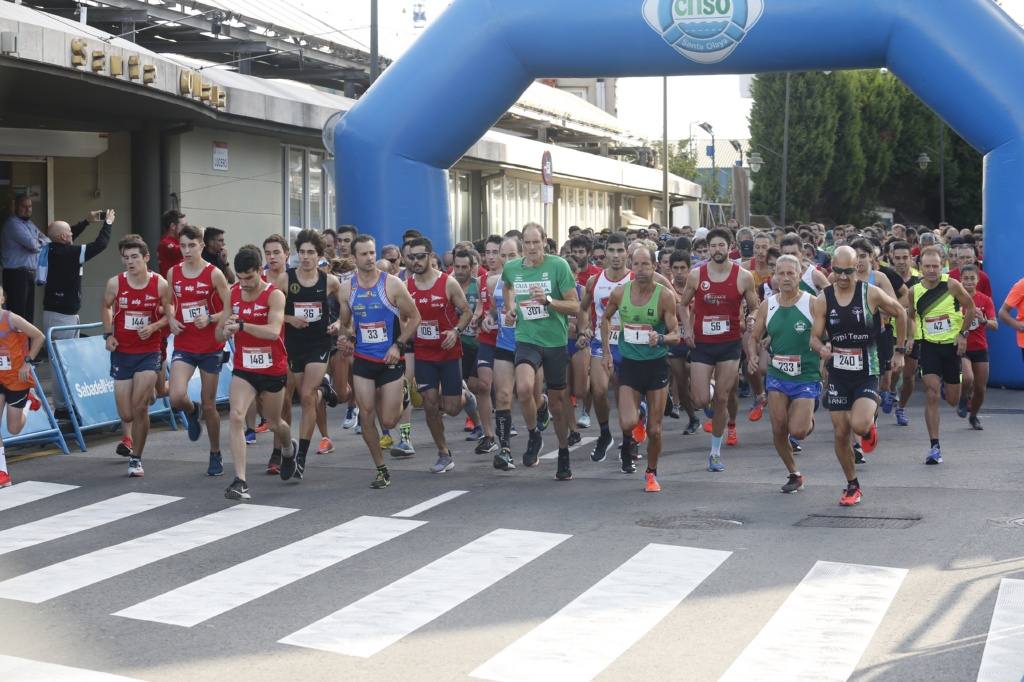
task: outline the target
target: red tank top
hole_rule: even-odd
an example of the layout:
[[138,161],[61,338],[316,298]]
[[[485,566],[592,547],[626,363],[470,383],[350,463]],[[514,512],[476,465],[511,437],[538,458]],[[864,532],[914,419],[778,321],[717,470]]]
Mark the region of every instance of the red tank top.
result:
[[[287,375],[287,355],[282,334],[272,340],[257,338],[242,330],[234,335],[233,369],[258,374],[276,376]],[[236,283],[231,289],[231,298],[232,312],[238,320],[248,325],[267,325],[269,316],[269,296],[277,288],[269,283],[254,301],[243,301],[241,286]]]
[[173,266],[170,273],[172,290],[175,299],[176,319],[184,325],[183,331],[175,336],[175,349],[196,354],[206,354],[220,351],[224,345],[216,340],[216,324],[209,324],[202,329],[196,328],[195,322],[198,318],[215,314],[221,311],[222,302],[213,285],[212,276],[215,266],[207,263],[196,278],[187,278],[184,273],[184,263]]
[[[487,285],[489,276],[487,273],[479,277],[478,284],[479,298],[482,305],[483,316],[487,316],[491,309],[493,297]],[[492,331],[484,331],[482,324],[478,333],[478,343],[494,346],[496,345],[498,331],[496,326]],[[500,283],[500,277],[497,281]]]
[[710,281],[706,264],[699,268],[699,282],[694,299],[694,338],[696,343],[724,343],[739,340],[743,334],[740,325],[740,314],[742,298],[738,290],[737,283],[740,267],[734,263],[727,278],[721,282]]
[[417,360],[439,362],[461,358],[462,354],[461,340],[457,340],[451,348],[445,350],[441,347],[445,331],[454,330],[459,318],[445,291],[449,277],[448,273],[441,273],[431,288],[422,290],[417,287],[414,278],[407,279],[407,287],[416,305],[421,317],[415,339],[415,356]]
[[163,315],[162,305],[159,292],[159,276],[154,273],[149,273],[149,279],[145,287],[138,289],[132,287],[128,282],[126,272],[118,275],[118,290],[114,307],[114,329],[113,334],[118,343],[116,350],[121,353],[134,354],[159,353],[161,349],[162,337],[161,333],[154,333],[144,340],[139,337],[138,330],[160,319]]

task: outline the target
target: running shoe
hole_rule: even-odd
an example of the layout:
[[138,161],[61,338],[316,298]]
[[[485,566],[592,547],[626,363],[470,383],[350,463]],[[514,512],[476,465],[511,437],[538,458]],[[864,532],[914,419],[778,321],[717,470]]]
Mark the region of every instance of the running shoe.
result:
[[533,467],[538,465],[540,450],[543,446],[543,438],[538,430],[530,433],[526,450],[522,457],[522,462],[525,467]]
[[194,402],[194,409],[187,419],[187,432],[189,440],[193,442],[198,441],[202,431],[201,416],[202,408],[200,402]]
[[674,413],[675,417],[673,418],[679,418],[679,414],[677,409],[676,409],[673,401],[669,395],[669,399],[666,400],[665,406],[663,412],[663,416],[671,418]]
[[381,449],[390,449],[394,444],[394,440],[392,436],[388,433],[381,435],[379,441]]
[[580,443],[582,439],[581,434],[577,431],[574,430],[569,433],[567,441],[567,446],[571,447]]
[[725,470],[725,466],[719,454],[711,453],[708,457],[708,462],[707,471],[712,472],[721,472]]
[[260,434],[269,431],[269,422],[265,419],[261,418],[260,422],[257,425],[255,429],[255,433]]
[[226,488],[224,496],[228,499],[235,500],[247,500],[252,498],[249,493],[249,489],[245,481],[235,477],[232,483]]
[[481,426],[475,426],[471,431],[470,430],[465,438],[466,442],[474,442],[479,440],[484,437],[484,432]]
[[222,457],[220,453],[210,453],[207,474],[207,476],[214,477],[223,475],[223,470]]
[[577,418],[577,427],[581,429],[589,428],[591,425],[591,418],[589,414],[584,412]]
[[559,453],[557,460],[556,480],[565,481],[572,480],[573,476],[570,466],[570,457],[568,453]]
[[609,432],[609,434],[602,433],[599,437],[591,454],[591,458],[593,462],[603,462],[606,458],[608,449],[614,445],[614,441]]
[[357,423],[353,429],[353,433],[357,435],[361,435],[362,433],[362,427],[360,423]]
[[781,493],[791,494],[795,493],[803,489],[805,481],[804,477],[802,475],[794,474],[789,474],[787,482],[781,488]]
[[297,453],[295,459],[295,471],[293,478],[297,480],[302,480],[304,474],[306,459],[306,454],[301,453]]
[[727,446],[735,446],[739,444],[738,436],[735,424],[728,424],[727,427],[727,436],[725,442]]
[[509,432],[510,437],[515,437],[519,435],[518,431],[514,425],[510,425],[510,434]]
[[324,402],[328,407],[333,408],[337,406],[338,402],[338,397],[333,385],[330,375],[325,375],[321,383],[321,390]]
[[748,414],[748,420],[755,422],[760,421],[763,416],[764,410],[767,404],[767,400],[766,396],[756,397],[753,405]]
[[358,422],[358,418],[359,410],[358,406],[353,405],[349,405],[346,412],[346,416],[342,424],[343,429],[350,429],[356,426]]
[[390,452],[391,456],[397,459],[404,459],[412,457],[416,454],[413,446],[410,440],[406,439],[403,435],[400,439],[398,444],[391,447]]
[[252,429],[246,429],[244,434],[245,444],[250,445],[255,444],[256,440],[257,431]]
[[476,427],[475,423],[471,418],[467,416],[464,425],[464,432],[469,432],[473,431]]
[[899,426],[904,426],[904,427],[909,425],[909,421],[905,413],[905,409],[897,405],[894,410],[896,419],[896,424]]
[[502,449],[500,453],[493,458],[493,467],[500,470],[509,471],[516,469],[510,449]]
[[0,488],[8,487],[12,485],[12,482],[8,472],[0,471]]
[[116,448],[116,454],[125,457],[131,457],[133,454],[133,443],[130,436],[126,436],[121,439]]
[[292,451],[290,456],[282,457],[279,474],[280,478],[285,481],[290,480],[294,475],[296,471],[296,457],[298,445],[294,439],[291,441],[292,445]]
[[936,445],[931,447],[925,461],[925,465],[937,465],[942,463],[943,459],[941,453],[940,446]]
[[647,438],[647,431],[645,423],[641,420],[632,428],[632,438],[635,443],[639,444],[645,442]]
[[979,418],[976,416],[969,416],[969,423],[972,429],[980,431],[984,429],[983,428]]
[[645,475],[645,485],[644,492],[653,493],[661,492],[661,488],[654,473],[646,472]]
[[862,493],[860,487],[851,485],[846,488],[843,493],[839,502],[840,506],[855,506],[862,500]]
[[866,465],[868,462],[865,457],[860,443],[853,444],[853,449],[855,457],[855,464],[860,465]]
[[498,445],[494,438],[485,436],[479,440],[475,449],[474,450],[475,454],[489,454],[498,450]]
[[317,454],[324,455],[332,452],[336,449],[332,441],[329,437],[325,436],[321,438],[317,451]]
[[965,398],[961,398],[958,404],[957,409],[957,413],[960,418],[966,418],[968,415],[968,402]]
[[861,444],[864,452],[870,454],[875,450],[878,441],[877,426],[873,423],[867,435],[861,438]]
[[536,417],[537,419],[537,428],[541,431],[546,430],[550,423],[551,419],[549,408],[549,402],[547,396],[544,394],[542,407],[538,408]]
[[789,442],[793,451],[794,455],[802,453],[802,446],[800,441],[792,436],[789,436]]
[[632,449],[620,448],[620,471],[625,474],[632,474],[636,472],[636,465],[633,458]]
[[709,434],[713,433],[713,423],[710,419],[704,422],[703,427],[704,432]]
[[452,470],[455,466],[454,460],[450,451],[438,454],[438,458],[434,465],[431,466],[430,471],[435,474],[442,474]]
[[713,419],[714,411],[713,407],[710,404],[702,409],[704,413],[706,418],[709,420]]
[[128,472],[129,477],[144,477],[144,472],[141,458],[131,456],[133,457],[129,457]]
[[884,391],[882,394],[882,398],[881,407],[884,414],[890,414],[893,410],[895,403],[896,393],[892,391]]
[[370,487],[374,489],[382,489],[388,487],[391,482],[389,473],[386,468],[383,470],[378,469],[374,480],[371,484]]
[[282,455],[279,453],[272,453],[267,465],[265,474],[270,475],[276,475],[280,474],[282,459]]
[[695,416],[689,418],[688,426],[683,430],[683,435],[691,435],[695,433],[702,428],[702,420],[695,415]]
[[41,409],[42,403],[33,390],[29,390],[26,397],[27,401],[28,401],[29,411],[37,411]]

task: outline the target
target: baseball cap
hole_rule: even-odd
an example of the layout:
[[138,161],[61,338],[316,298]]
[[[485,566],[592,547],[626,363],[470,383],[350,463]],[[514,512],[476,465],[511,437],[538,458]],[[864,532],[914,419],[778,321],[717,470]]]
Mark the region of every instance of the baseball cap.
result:
[[706,227],[700,227],[695,231],[694,236],[694,240],[701,239],[706,239],[709,231]]

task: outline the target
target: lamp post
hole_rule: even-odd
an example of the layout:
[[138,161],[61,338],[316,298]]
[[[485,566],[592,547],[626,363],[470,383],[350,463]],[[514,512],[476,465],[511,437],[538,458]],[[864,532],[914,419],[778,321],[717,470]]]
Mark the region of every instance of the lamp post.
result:
[[697,125],[711,136],[711,144],[707,150],[712,162],[712,181],[710,187],[714,193],[714,197],[717,201],[717,167],[716,158],[715,137],[712,125],[707,122],[703,122]]
[[918,156],[917,161],[918,165],[922,171],[926,170],[932,160],[928,153],[937,154],[939,161],[939,166],[940,184],[939,188],[940,210],[940,222],[946,222],[945,181],[945,127],[943,123],[940,128],[939,137],[939,149],[937,153],[932,147],[924,146],[925,150]]
[[744,154],[743,150],[742,145],[738,140],[730,140],[730,144],[739,155],[739,160],[734,164],[738,167],[743,167],[743,162]]
[[663,79],[663,144],[662,148],[663,152],[663,198],[665,214],[662,221],[664,227],[670,228],[672,223],[669,190],[669,162],[670,156],[668,144],[668,79],[666,75]]

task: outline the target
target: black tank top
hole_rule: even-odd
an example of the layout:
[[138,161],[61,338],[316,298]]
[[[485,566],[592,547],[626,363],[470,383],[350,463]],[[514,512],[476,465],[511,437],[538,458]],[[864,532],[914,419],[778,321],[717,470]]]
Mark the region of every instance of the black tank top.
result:
[[870,310],[867,299],[868,283],[858,282],[849,305],[841,306],[837,301],[835,286],[826,287],[825,292],[827,305],[826,320],[826,331],[832,346],[833,355],[828,368],[838,379],[863,379],[880,374],[880,365],[877,350],[877,339],[881,330],[881,320],[878,314]]
[[297,350],[311,352],[329,347],[331,340],[326,331],[329,321],[329,316],[326,274],[318,270],[317,282],[311,287],[302,286],[298,279],[296,269],[288,269],[288,288],[286,294],[286,303],[285,314],[305,319],[308,323],[307,328],[299,329],[287,324],[285,340],[290,354]]

